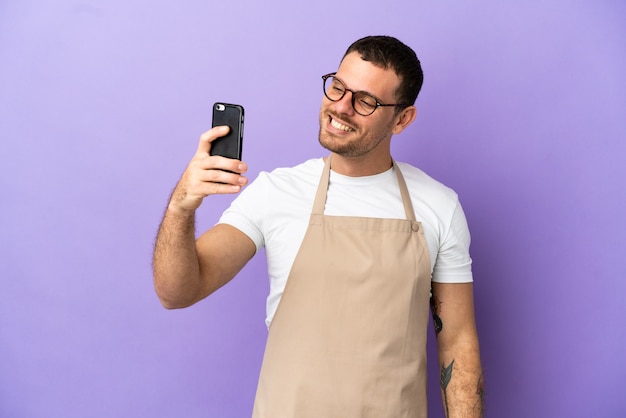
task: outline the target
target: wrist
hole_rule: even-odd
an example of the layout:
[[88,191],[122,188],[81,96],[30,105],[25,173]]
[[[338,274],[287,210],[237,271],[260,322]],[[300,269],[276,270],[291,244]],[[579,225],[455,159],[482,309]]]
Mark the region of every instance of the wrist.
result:
[[195,212],[196,208],[194,207],[188,207],[180,202],[177,202],[173,200],[169,202],[167,207],[166,212],[177,217],[192,218],[195,216]]

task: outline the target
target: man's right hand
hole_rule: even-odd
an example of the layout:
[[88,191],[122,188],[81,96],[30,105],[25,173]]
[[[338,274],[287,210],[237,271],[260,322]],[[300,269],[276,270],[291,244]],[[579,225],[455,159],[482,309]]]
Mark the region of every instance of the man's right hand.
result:
[[239,160],[226,158],[221,156],[209,156],[212,141],[227,134],[229,130],[229,126],[217,126],[201,135],[197,150],[182,176],[173,193],[169,205],[169,209],[177,211],[193,212],[199,207],[206,196],[213,194],[231,194],[238,193],[249,180],[243,175],[247,170],[247,165]]

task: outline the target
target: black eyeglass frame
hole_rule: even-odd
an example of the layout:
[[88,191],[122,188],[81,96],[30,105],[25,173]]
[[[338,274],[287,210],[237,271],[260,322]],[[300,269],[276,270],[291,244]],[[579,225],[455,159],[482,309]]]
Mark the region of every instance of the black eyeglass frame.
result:
[[[369,93],[365,91],[355,91],[348,88],[342,80],[336,77],[336,71],[322,76],[323,82],[323,91],[326,98],[332,102],[336,102],[342,100],[345,95],[348,91],[352,93],[351,102],[353,108],[356,113],[362,116],[369,116],[375,112],[378,107],[399,107],[403,108],[411,106],[410,104],[384,104],[379,101],[376,97]],[[373,109],[370,113],[364,114],[360,112],[356,109],[355,102],[355,98],[357,93],[366,95],[374,100],[376,104]],[[344,90],[342,95],[337,99],[333,99],[328,96],[326,86],[326,80],[332,77],[339,82],[343,86]]]

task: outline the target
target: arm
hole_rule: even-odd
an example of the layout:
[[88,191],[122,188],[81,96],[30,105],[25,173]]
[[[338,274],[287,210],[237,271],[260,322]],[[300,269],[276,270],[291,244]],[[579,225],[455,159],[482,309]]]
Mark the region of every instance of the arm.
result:
[[189,306],[209,295],[232,279],[254,254],[256,250],[254,243],[242,232],[228,225],[218,225],[205,232],[196,242],[195,233],[195,212],[205,197],[214,194],[231,194],[239,192],[248,179],[242,175],[246,170],[246,165],[240,161],[217,156],[209,156],[210,145],[212,141],[228,132],[228,127],[218,127],[210,130],[201,136],[197,150],[173,192],[159,229],[154,247],[153,268],[155,290],[163,306],[169,309]]
[[433,283],[431,305],[437,338],[439,361],[441,368],[441,390],[446,418],[461,417],[483,417],[484,401],[483,376],[480,360],[478,339],[474,316],[473,293],[472,283]]

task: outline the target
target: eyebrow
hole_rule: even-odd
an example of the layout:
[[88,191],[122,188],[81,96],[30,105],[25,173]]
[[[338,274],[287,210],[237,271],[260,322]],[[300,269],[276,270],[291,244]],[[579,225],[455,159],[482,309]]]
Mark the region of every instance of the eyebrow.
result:
[[355,93],[359,93],[366,94],[372,97],[376,100],[377,103],[384,104],[384,102],[380,100],[377,96],[367,91],[361,90],[353,90],[348,87],[344,80],[339,77],[337,77],[336,72],[334,76],[332,77],[334,77],[342,83],[346,88],[347,89],[354,92]]

